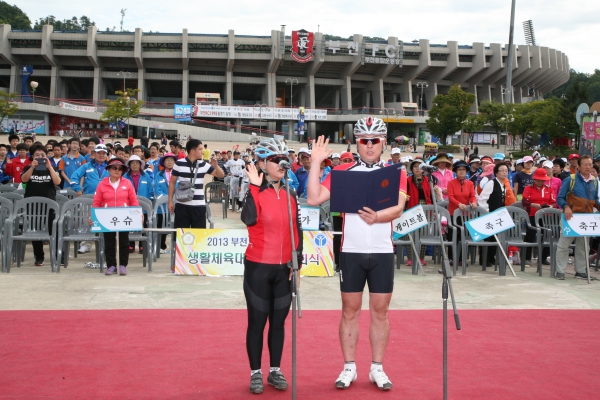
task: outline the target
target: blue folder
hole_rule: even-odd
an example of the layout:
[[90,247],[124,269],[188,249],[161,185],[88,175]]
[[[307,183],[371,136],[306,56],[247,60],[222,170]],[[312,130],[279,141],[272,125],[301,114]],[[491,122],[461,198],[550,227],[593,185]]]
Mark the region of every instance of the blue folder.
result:
[[398,205],[401,165],[397,164],[372,171],[356,171],[332,170],[331,175],[330,208],[332,212],[356,213],[364,207],[368,207],[375,211],[379,211],[394,206]]

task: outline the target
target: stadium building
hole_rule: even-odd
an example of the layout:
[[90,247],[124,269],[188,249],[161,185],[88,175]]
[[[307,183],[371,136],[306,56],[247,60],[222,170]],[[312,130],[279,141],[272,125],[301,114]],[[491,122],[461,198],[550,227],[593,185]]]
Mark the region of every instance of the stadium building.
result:
[[[473,112],[481,101],[492,99],[503,102],[507,68],[508,48],[500,43],[460,45],[455,41],[434,45],[426,39],[403,42],[396,37],[390,37],[385,41],[367,41],[358,33],[349,40],[327,40],[319,32],[272,30],[270,36],[235,35],[233,29],[224,34],[194,34],[185,29],[180,33],[147,33],[138,28],[133,32],[100,32],[94,26],[86,32],[55,32],[49,24],[40,31],[15,31],[8,25],[0,25],[0,88],[21,94],[20,119],[43,120],[45,133],[54,134],[57,129],[71,128],[98,133],[110,128],[98,122],[102,109],[101,100],[114,97],[114,92],[125,87],[140,89],[138,97],[146,102],[141,114],[130,119],[131,130],[139,136],[142,132],[162,129],[202,137],[211,132],[233,138],[249,129],[290,132],[298,128],[298,111],[284,110],[290,107],[305,107],[305,126],[309,136],[325,134],[337,141],[352,138],[351,125],[365,114],[380,115],[389,122],[390,137],[400,135],[423,139],[428,110],[436,94],[446,94],[451,86],[457,84],[477,97]],[[511,93],[513,102],[519,103],[539,98],[569,80],[569,61],[565,53],[548,47],[516,45]],[[183,125],[173,121],[174,104],[192,104],[196,123]],[[39,83],[34,94],[31,89],[31,80]]]

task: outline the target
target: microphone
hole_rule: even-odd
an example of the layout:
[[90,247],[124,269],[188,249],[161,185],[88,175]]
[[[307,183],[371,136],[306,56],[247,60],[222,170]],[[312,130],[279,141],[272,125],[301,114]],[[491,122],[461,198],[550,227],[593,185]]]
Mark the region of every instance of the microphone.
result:
[[432,165],[428,165],[423,163],[419,165],[419,169],[422,171],[427,172],[434,172],[438,171],[438,167]]
[[289,170],[291,168],[291,164],[287,161],[283,160],[279,162],[279,168],[285,170]]

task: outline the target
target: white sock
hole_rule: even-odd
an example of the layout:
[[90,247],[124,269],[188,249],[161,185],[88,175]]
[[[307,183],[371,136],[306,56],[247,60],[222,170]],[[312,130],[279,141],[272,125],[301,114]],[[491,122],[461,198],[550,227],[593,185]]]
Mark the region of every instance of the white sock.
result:
[[353,371],[356,371],[356,365],[354,361],[349,361],[351,362],[345,362],[344,366],[344,370],[349,369]]
[[382,367],[382,363],[380,362],[372,362],[370,370],[373,371],[373,370],[379,368],[377,367]]
[[280,371],[280,368],[278,367],[270,367],[270,371],[268,372]]
[[255,374],[256,373],[260,373],[262,376],[262,372],[261,369],[257,369],[259,370],[251,370],[251,376]]

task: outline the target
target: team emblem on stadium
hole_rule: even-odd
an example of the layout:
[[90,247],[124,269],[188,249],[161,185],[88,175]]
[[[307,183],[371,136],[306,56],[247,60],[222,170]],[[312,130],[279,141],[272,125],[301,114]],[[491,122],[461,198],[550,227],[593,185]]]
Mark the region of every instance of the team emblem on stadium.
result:
[[292,31],[292,50],[291,57],[298,62],[303,63],[309,62],[313,59],[314,55],[314,51],[313,47],[314,43],[314,34],[303,29],[298,31]]

